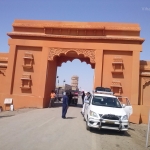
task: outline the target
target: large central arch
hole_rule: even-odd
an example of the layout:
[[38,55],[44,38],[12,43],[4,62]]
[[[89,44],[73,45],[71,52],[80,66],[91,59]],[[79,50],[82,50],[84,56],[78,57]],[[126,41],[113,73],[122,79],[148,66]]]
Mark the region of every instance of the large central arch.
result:
[[49,99],[50,91],[55,88],[55,82],[57,67],[68,60],[72,61],[75,57],[91,65],[91,67],[95,69],[94,74],[94,87],[99,86],[109,87],[113,89],[116,95],[125,96],[129,97],[131,99],[131,103],[136,105],[138,104],[139,70],[139,63],[140,53],[142,50],[142,44],[144,39],[140,38],[140,28],[138,24],[114,23],[70,22],[37,21],[29,20],[15,20],[13,24],[13,31],[8,33],[9,39],[8,43],[10,47],[6,74],[5,85],[1,99],[8,97],[12,97],[13,99],[15,109],[23,107],[36,107],[40,108],[47,107],[47,103]]
[[[56,56],[59,56],[63,54],[69,57],[66,58],[65,60],[65,58],[58,60],[58,63],[61,64],[63,62],[65,62],[69,60],[71,61],[76,58],[78,58],[82,61],[81,62],[85,61],[87,64],[91,64],[92,68],[94,68],[95,64],[95,50],[93,49],[83,49],[67,48],[58,48],[54,47],[56,48],[52,47],[54,48],[51,47],[49,51],[48,59],[49,61],[53,61]],[[85,58],[89,58],[89,61],[86,61]],[[66,54],[70,53],[68,54],[73,53],[70,55],[69,56]]]

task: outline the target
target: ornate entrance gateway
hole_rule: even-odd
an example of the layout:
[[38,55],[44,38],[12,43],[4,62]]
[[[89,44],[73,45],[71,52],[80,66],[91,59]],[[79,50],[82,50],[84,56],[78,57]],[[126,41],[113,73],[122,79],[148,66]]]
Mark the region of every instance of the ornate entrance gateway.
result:
[[14,108],[16,109],[24,107],[35,107],[42,108],[48,106],[50,91],[55,88],[56,75],[57,69],[63,62],[77,58],[91,65],[91,67],[95,69],[94,87],[98,86],[109,87],[114,91],[115,95],[126,96],[130,99],[132,104],[137,105],[139,104],[138,94],[139,92],[139,72],[140,65],[139,61],[140,57],[140,53],[142,50],[142,44],[144,39],[140,38],[140,28],[138,24],[112,23],[93,23],[63,22],[40,21],[19,20],[15,20],[13,24],[13,31],[7,34],[10,38],[8,42],[10,47],[9,54],[0,54],[1,58],[6,58],[6,61],[2,61],[4,72],[1,68],[0,81],[4,86],[0,88],[0,102],[4,108],[3,102],[6,97],[11,97],[13,100]]

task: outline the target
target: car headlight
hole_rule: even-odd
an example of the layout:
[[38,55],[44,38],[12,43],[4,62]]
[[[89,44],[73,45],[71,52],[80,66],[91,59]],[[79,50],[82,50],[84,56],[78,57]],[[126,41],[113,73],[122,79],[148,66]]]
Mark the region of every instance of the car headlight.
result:
[[90,116],[96,117],[97,118],[98,117],[96,113],[90,110]]
[[126,115],[122,117],[122,120],[128,120],[128,116]]

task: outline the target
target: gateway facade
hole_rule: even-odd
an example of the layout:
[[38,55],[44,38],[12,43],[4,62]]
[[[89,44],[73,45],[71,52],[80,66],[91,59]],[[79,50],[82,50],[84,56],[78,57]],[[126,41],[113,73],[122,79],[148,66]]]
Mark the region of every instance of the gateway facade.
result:
[[0,104],[2,108],[7,110],[9,106],[4,106],[4,98],[12,98],[13,100],[14,109],[29,107],[43,108],[48,107],[50,91],[55,88],[55,86],[57,67],[60,66],[64,62],[78,58],[81,62],[85,62],[91,65],[91,68],[95,69],[93,88],[98,87],[96,86],[110,87],[116,96],[125,96],[129,98],[133,107],[133,114],[130,118],[132,122],[138,123],[140,122],[147,123],[148,110],[150,107],[150,99],[149,101],[150,93],[150,69],[150,62],[144,61],[140,61],[140,52],[142,52],[142,44],[145,40],[140,37],[140,26],[137,24],[115,23],[73,22],[35,21],[31,20],[15,20],[13,24],[13,31],[8,33],[9,38],[8,43],[10,47],[9,53],[0,53]]

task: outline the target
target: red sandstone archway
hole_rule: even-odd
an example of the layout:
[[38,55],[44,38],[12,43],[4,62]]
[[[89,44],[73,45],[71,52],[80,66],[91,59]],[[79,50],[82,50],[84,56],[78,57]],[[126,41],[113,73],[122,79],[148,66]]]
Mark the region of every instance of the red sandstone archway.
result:
[[[140,53],[142,50],[142,44],[145,40],[140,37],[140,27],[138,24],[95,22],[62,22],[44,21],[22,20],[15,20],[13,24],[13,31],[7,34],[10,38],[8,42],[9,46],[10,46],[7,63],[2,59],[3,64],[0,64],[4,69],[0,68],[0,81],[5,85],[4,88],[0,88],[0,101],[4,109],[3,101],[7,97],[11,97],[13,100],[14,108],[17,109],[23,107],[36,107],[41,108],[46,107],[46,104],[49,99],[49,91],[55,87],[55,82],[57,67],[67,60],[72,60],[71,56],[71,52],[75,52],[77,57],[82,61],[84,61],[91,65],[94,69],[94,87],[99,86],[117,88],[118,94],[121,96],[127,96],[138,110],[139,99],[138,101],[139,85],[139,71],[140,65],[139,61],[140,57]],[[132,119],[138,121],[139,119],[139,115],[134,114]],[[7,66],[7,71],[5,71]],[[27,92],[22,92],[24,90]],[[49,86],[49,89],[46,87]]]
[[49,53],[48,60],[52,61],[54,58],[54,57],[59,56],[62,54],[66,55],[68,58],[70,55],[70,60],[74,55],[74,58],[81,58],[82,61],[82,58],[89,58],[90,60],[89,64],[90,63],[91,63],[93,67],[95,63],[95,50],[93,49],[83,49],[67,48],[50,48]]
[[87,62],[85,63],[90,64],[92,69],[96,68],[95,67],[95,51],[93,50],[74,49],[70,49],[54,48],[50,48],[48,59],[47,72],[46,84],[45,89],[45,94],[44,107],[47,107],[49,103],[49,100],[50,92],[53,88],[54,90],[56,85],[55,80],[56,82],[57,67],[59,67],[64,63],[68,61],[72,61],[71,62],[75,59],[79,59],[82,62]]

